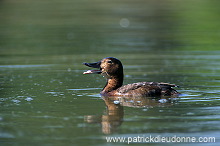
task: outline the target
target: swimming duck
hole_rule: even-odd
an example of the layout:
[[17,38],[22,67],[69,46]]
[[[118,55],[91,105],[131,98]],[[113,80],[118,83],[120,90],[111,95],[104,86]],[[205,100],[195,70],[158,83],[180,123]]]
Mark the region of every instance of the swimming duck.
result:
[[93,63],[82,63],[85,65],[89,67],[96,68],[98,68],[98,70],[89,70],[83,73],[84,74],[100,74],[106,77],[107,81],[106,85],[100,93],[103,96],[133,96],[131,97],[138,96],[147,97],[166,96],[178,96],[179,93],[174,89],[171,87],[179,87],[176,85],[167,83],[159,82],[161,83],[155,82],[142,82],[134,83],[122,86],[123,84],[124,73],[123,72],[123,66],[120,60],[117,59],[113,57],[106,57],[100,61]]

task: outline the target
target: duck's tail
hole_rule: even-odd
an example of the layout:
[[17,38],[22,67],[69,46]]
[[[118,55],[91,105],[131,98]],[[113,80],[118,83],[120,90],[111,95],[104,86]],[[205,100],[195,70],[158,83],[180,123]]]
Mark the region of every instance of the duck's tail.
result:
[[172,88],[173,87],[179,87],[179,86],[174,84],[164,83],[163,82],[158,84],[161,86],[162,90],[162,94],[165,96],[178,96],[181,94],[179,92]]

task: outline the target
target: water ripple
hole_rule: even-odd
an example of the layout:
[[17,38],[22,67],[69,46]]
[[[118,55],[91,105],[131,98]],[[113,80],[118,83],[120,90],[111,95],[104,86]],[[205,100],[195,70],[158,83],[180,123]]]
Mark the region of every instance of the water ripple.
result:
[[51,64],[47,64],[49,65],[0,65],[0,68],[26,68],[39,67],[44,67],[51,66]]

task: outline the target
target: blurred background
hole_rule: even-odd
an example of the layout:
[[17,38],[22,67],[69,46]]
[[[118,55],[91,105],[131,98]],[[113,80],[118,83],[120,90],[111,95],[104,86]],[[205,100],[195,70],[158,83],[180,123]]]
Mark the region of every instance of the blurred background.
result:
[[[219,135],[219,110],[220,54],[220,14],[220,1],[216,0],[135,0],[113,0],[109,1],[103,0],[52,0],[35,1],[31,0],[0,0],[0,112],[0,144],[24,145],[35,144],[45,144],[70,145],[74,143],[78,145],[108,145],[103,137],[107,134],[121,136],[155,133],[161,135],[166,132],[170,137],[174,134],[185,135],[190,134],[198,136],[208,136]],[[125,84],[142,81],[153,81],[174,83],[182,86],[177,90],[183,94],[178,103],[164,103],[147,101],[141,107],[130,105],[120,108],[123,112],[117,110],[114,119],[118,122],[112,131],[108,128],[103,131],[103,115],[110,115],[106,109],[109,103],[98,95],[105,83],[105,79],[97,75],[81,75],[88,68],[82,65],[83,62],[93,62],[111,56],[120,59],[124,65],[125,73]],[[111,125],[108,119],[107,123]]]

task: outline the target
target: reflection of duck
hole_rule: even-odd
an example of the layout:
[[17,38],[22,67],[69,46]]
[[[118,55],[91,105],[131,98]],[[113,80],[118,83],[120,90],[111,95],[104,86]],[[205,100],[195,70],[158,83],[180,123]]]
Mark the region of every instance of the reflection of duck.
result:
[[160,107],[169,106],[178,101],[178,98],[165,97],[155,98],[138,97],[131,97],[115,96],[109,97],[105,96],[104,98],[103,96],[104,100],[105,100],[109,98],[110,98],[113,103],[116,104],[123,106],[139,108],[145,108],[156,107]]
[[177,96],[179,93],[175,90],[171,88],[173,87],[177,87],[176,85],[172,84],[165,83],[149,82],[141,82],[130,84],[123,86],[122,87],[123,81],[123,68],[122,63],[118,59],[111,57],[107,57],[98,62],[94,63],[84,63],[84,65],[95,68],[97,68],[100,70],[89,70],[83,73],[84,74],[91,74],[95,73],[97,74],[101,74],[107,78],[107,83],[101,92],[101,95],[106,96],[104,95],[111,96],[132,96],[137,97],[137,96],[141,97],[146,96],[144,97],[161,96]]
[[106,114],[101,116],[89,115],[85,116],[85,121],[89,123],[98,123],[100,122],[102,126],[102,132],[105,134],[110,134],[117,130],[117,126],[118,128],[121,124],[123,119],[124,112],[123,107],[119,104],[115,104],[113,100],[109,98],[103,98],[105,102],[107,108],[106,113]]
[[113,96],[111,97],[103,96],[103,99],[105,103],[107,108],[106,113],[105,115],[99,116],[93,115],[89,115],[85,116],[85,121],[89,123],[100,123],[102,126],[102,132],[105,134],[109,134],[114,133],[121,124],[122,124],[124,115],[124,111],[123,107],[125,106],[132,107],[157,107],[171,106],[172,104],[177,98],[163,97],[157,98],[150,99],[152,98],[140,97],[135,98],[133,97],[121,97]]

